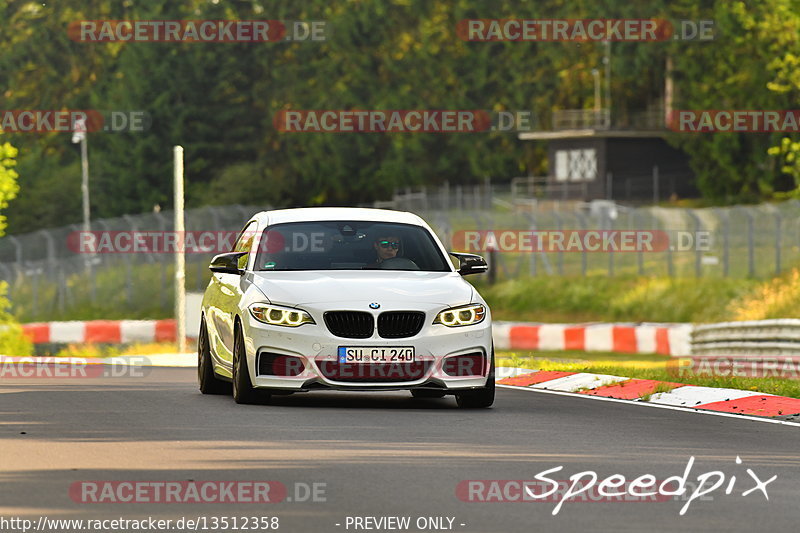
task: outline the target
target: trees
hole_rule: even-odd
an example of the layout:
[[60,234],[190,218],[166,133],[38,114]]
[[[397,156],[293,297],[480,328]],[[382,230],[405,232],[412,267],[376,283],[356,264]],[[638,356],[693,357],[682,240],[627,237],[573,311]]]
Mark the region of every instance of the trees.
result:
[[[5,296],[8,286],[7,281],[0,279],[0,355],[28,355],[32,348],[31,343],[22,336],[19,326],[14,323],[8,310],[9,303]],[[2,212],[16,196],[19,189],[17,182],[18,175],[15,170],[17,151],[9,142],[0,143],[0,236],[3,235],[6,224],[6,220]]]
[[[797,6],[796,0],[782,0],[778,2],[716,2],[711,13],[715,22],[715,37],[713,41],[702,43],[684,43],[680,53],[673,53],[677,90],[676,109],[735,110],[765,110],[788,109],[795,107],[790,95],[768,90],[767,86],[773,77],[770,67],[793,30],[783,23],[789,15],[775,10],[776,4]],[[768,147],[775,144],[781,135],[776,133],[731,132],[723,133],[675,134],[672,141],[689,154],[698,182],[698,187],[705,197],[713,201],[754,201],[771,197],[775,191],[786,187],[779,168],[767,154]]]
[[[699,3],[694,0],[657,0],[644,4],[619,0],[573,1],[455,0],[447,3],[422,0],[270,0],[114,2],[110,0],[63,0],[42,4],[18,0],[0,0],[0,89],[6,109],[84,109],[146,111],[153,122],[147,132],[91,133],[92,213],[96,216],[112,216],[169,206],[171,198],[171,145],[181,144],[186,148],[188,206],[237,202],[300,205],[359,203],[387,197],[394,187],[481,182],[487,175],[497,180],[547,171],[543,145],[519,142],[514,134],[371,133],[367,134],[281,133],[273,127],[273,117],[285,109],[468,109],[532,111],[541,127],[553,109],[591,108],[594,104],[592,68],[602,68],[603,44],[595,42],[465,42],[455,33],[458,21],[470,18],[620,18],[713,19],[716,33],[714,41],[613,42],[611,49],[613,116],[623,120],[640,111],[657,109],[662,100],[667,57],[672,59],[677,109],[791,109],[797,96],[798,0]],[[764,199],[783,189],[797,159],[791,136],[746,133],[670,135],[670,141],[689,153],[702,195],[716,202]],[[326,41],[255,43],[80,43],[67,38],[67,23],[84,19],[256,19],[326,21]],[[10,209],[12,232],[80,220],[78,153],[66,134],[14,135],[24,188]]]
[[[800,95],[800,2],[789,0],[776,0],[772,5],[772,10],[767,18],[763,20],[749,19],[749,23],[760,31],[774,36],[773,52],[776,57],[767,66],[774,74],[774,79],[766,85],[769,90],[790,98],[794,103]],[[800,142],[797,134],[782,136],[779,142],[769,148],[768,153],[777,158],[780,163],[780,171],[791,177],[795,188],[789,195],[796,197],[800,196]]]
[[18,150],[8,142],[0,144],[0,236],[2,236],[7,225],[6,217],[1,212],[8,207],[10,201],[15,198],[19,190],[19,186],[17,182],[18,175],[15,169]]

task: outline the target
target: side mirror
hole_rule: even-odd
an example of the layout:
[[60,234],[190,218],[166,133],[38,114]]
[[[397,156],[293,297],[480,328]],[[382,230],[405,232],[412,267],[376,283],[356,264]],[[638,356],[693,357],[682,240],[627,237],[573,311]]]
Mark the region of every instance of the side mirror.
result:
[[213,258],[208,268],[213,272],[218,273],[224,273],[241,275],[244,271],[243,269],[239,267],[239,259],[247,254],[247,252],[231,252],[217,255]]
[[482,256],[474,254],[450,252],[450,254],[458,259],[460,263],[460,267],[458,271],[462,276],[472,274],[488,272],[488,264]]

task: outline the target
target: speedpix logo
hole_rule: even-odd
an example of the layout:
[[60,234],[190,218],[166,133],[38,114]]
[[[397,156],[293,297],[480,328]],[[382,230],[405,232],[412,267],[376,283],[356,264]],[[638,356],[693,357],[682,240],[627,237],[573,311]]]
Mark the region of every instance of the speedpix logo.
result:
[[[630,481],[624,475],[616,474],[603,478],[591,470],[579,472],[569,477],[568,483],[549,477],[565,468],[559,466],[542,471],[535,475],[533,480],[464,480],[456,486],[456,496],[462,501],[474,503],[495,502],[556,502],[551,515],[557,515],[567,501],[666,501],[680,498],[685,502],[678,514],[685,515],[693,502],[708,498],[721,488],[727,496],[737,491],[742,498],[759,492],[769,501],[767,486],[778,478],[776,474],[765,480],[750,468],[745,469],[746,476],[740,475],[745,483],[750,483],[744,491],[737,475],[728,476],[723,472],[718,470],[697,474],[693,481],[690,476],[696,460],[693,455],[688,461],[682,475],[675,475],[659,481],[653,474],[644,474]],[[736,465],[742,465],[743,461],[737,456],[735,460]]]

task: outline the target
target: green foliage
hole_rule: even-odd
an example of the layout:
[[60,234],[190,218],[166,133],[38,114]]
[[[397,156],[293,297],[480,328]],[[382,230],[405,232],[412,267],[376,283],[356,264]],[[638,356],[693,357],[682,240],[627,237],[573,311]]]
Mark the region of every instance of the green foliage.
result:
[[33,343],[23,335],[21,327],[18,325],[8,311],[9,306],[9,302],[6,296],[8,285],[5,281],[0,281],[0,355],[9,356],[20,356],[31,355],[33,352]]
[[[465,18],[619,18],[714,19],[715,41],[614,42],[611,47],[613,117],[623,121],[642,111],[659,109],[668,57],[674,66],[676,109],[791,109],[797,96],[798,0],[699,3],[694,0],[657,1],[644,4],[614,0],[595,2],[479,0],[432,2],[425,0],[275,0],[267,3],[254,0],[115,2],[111,0],[62,0],[44,3],[0,0],[0,74],[5,109],[82,109],[146,111],[153,120],[148,132],[90,133],[89,151],[93,217],[150,211],[155,203],[169,209],[171,202],[171,145],[182,144],[186,151],[188,206],[240,202],[282,205],[351,204],[384,198],[397,186],[479,183],[488,175],[496,181],[546,172],[545,144],[519,141],[514,134],[367,134],[279,133],[273,125],[274,116],[286,109],[471,109],[532,111],[541,127],[554,109],[593,107],[593,68],[602,67],[603,44],[592,42],[465,42],[456,35],[456,23]],[[701,193],[712,202],[760,199],[787,188],[792,162],[790,152],[768,155],[767,149],[780,143],[778,134],[673,134],[669,140],[689,153]],[[83,43],[70,40],[65,29],[70,21],[101,19],[256,19],[325,21],[328,39],[322,42],[236,43]],[[13,233],[80,221],[79,154],[65,133],[15,135],[11,140],[21,149],[22,193],[9,210]]]
[[[32,344],[22,334],[21,328],[16,324],[8,311],[10,304],[6,296],[8,285],[6,281],[0,280],[0,355],[27,355],[32,353]],[[19,189],[17,182],[18,174],[14,169],[16,162],[17,150],[9,142],[0,144],[0,210],[7,208],[10,201],[14,199]],[[0,213],[0,236],[3,235],[6,224],[6,218]]]
[[[776,4],[797,4],[796,0],[737,2],[723,0],[714,2],[713,9],[703,17],[695,2],[683,1],[685,18],[708,18],[714,20],[714,40],[709,42],[670,43],[670,54],[674,61],[674,74],[676,81],[676,109],[720,110],[770,110],[795,108],[793,98],[766,89],[773,76],[768,66],[781,52],[784,45],[791,36],[791,29],[784,26],[775,9]],[[669,140],[689,154],[691,164],[698,180],[697,185],[705,197],[720,201],[755,201],[770,196],[777,190],[785,188],[780,171],[767,155],[765,150],[779,138],[779,134],[737,132],[729,133],[673,134]]]
[[[7,208],[11,200],[15,198],[19,190],[19,186],[17,182],[18,174],[14,169],[16,162],[15,158],[18,152],[10,143],[6,142],[0,145],[0,211]],[[6,217],[0,213],[0,236],[2,236],[7,225]]]
[[[779,38],[775,52],[777,57],[767,65],[774,73],[774,79],[766,85],[774,93],[792,97],[795,102],[800,94],[800,2],[789,0],[781,0],[773,3],[769,21],[752,22],[769,31],[778,31]],[[780,162],[780,171],[793,179],[795,189],[788,194],[782,196],[800,197],[800,140],[795,136],[784,136],[779,143],[769,148],[768,153]]]
[[630,276],[589,276],[585,277],[538,277],[508,281],[480,290],[492,309],[494,318],[501,320],[529,320],[547,322],[611,321],[652,322],[710,322],[730,319],[733,312],[730,307],[733,302],[758,288],[760,284],[752,280],[706,279],[642,278]]

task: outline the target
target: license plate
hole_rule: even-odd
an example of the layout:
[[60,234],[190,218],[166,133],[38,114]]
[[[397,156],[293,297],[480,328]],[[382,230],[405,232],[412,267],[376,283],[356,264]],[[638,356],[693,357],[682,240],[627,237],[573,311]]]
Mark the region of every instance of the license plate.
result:
[[405,363],[414,362],[415,358],[415,351],[414,347],[338,347],[338,359],[339,363],[369,364],[372,363]]

